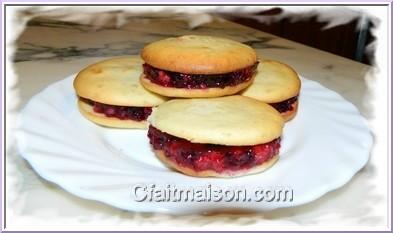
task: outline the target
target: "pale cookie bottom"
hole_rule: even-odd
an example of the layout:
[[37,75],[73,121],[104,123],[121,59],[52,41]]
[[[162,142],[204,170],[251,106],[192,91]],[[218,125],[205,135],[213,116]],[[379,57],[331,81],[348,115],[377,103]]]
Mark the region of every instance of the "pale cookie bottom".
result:
[[84,117],[93,122],[99,125],[108,127],[117,128],[128,128],[143,129],[147,129],[148,125],[148,123],[146,120],[144,121],[122,120],[114,117],[108,117],[103,114],[94,112],[93,107],[90,105],[80,100],[78,100],[78,106],[79,110]]
[[236,171],[232,171],[220,173],[217,172],[212,170],[198,171],[196,171],[192,169],[187,167],[181,166],[171,160],[167,157],[165,155],[163,151],[161,150],[154,150],[154,151],[156,155],[163,163],[169,167],[182,173],[190,176],[199,177],[218,177],[225,178],[238,177],[253,174],[262,172],[266,170],[275,164],[275,162],[279,159],[279,155],[274,155],[271,159],[261,164],[249,169]]
[[253,82],[254,77],[247,81],[239,84],[235,86],[229,86],[222,88],[217,88],[195,89],[178,88],[170,87],[166,87],[153,83],[142,74],[140,78],[141,84],[147,89],[155,93],[165,96],[171,97],[192,98],[215,97],[230,95],[237,93],[246,88]]
[[285,122],[287,122],[291,120],[296,116],[298,108],[298,100],[295,100],[297,101],[292,104],[293,109],[292,110],[280,113],[283,118],[284,118]]

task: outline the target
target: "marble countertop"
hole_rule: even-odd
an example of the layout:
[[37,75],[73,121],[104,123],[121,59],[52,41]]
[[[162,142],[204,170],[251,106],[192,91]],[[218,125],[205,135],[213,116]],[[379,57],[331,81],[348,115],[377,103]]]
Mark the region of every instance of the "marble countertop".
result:
[[[16,52],[13,58],[15,73],[19,80],[16,87],[20,96],[20,101],[16,108],[18,112],[29,99],[50,84],[77,72],[89,64],[107,57],[131,54],[137,54],[146,43],[167,37],[188,34],[205,34],[228,37],[246,43],[255,49],[260,57],[279,60],[292,66],[302,76],[319,82],[326,87],[339,93],[346,99],[358,107],[362,115],[369,116],[370,112],[363,102],[367,89],[364,78],[371,67],[357,62],[259,31],[217,18],[213,15],[211,22],[200,25],[190,25],[181,15],[167,16],[140,16],[123,16],[121,25],[110,20],[101,25],[64,21],[58,19],[38,18],[31,20],[16,42]],[[40,178],[18,154],[15,147],[10,147],[7,163],[12,176],[17,177],[13,188],[16,193],[8,198],[8,205],[13,207],[12,212],[17,216],[44,219],[55,216],[60,217],[66,222],[72,218],[82,224],[88,224],[97,218],[114,220],[113,224],[136,221],[143,225],[157,221],[158,216],[151,214],[140,214],[122,211],[106,205],[79,198]],[[277,225],[285,223],[290,225],[305,226],[321,224],[331,224],[338,219],[348,225],[364,225],[381,224],[382,220],[370,212],[370,207],[361,201],[367,198],[375,198],[376,194],[370,193],[373,167],[369,163],[345,186],[329,193],[314,202],[297,207],[254,214],[233,214],[227,213],[204,216],[186,216],[182,219],[187,219],[197,225],[209,224],[214,221],[231,222],[247,225],[260,223]],[[18,224],[18,218],[10,218],[7,224]],[[159,218],[167,221],[176,217],[167,216]],[[54,221],[47,221],[48,225],[56,226]],[[185,225],[178,221],[178,227]],[[106,221],[101,222],[109,225]]]

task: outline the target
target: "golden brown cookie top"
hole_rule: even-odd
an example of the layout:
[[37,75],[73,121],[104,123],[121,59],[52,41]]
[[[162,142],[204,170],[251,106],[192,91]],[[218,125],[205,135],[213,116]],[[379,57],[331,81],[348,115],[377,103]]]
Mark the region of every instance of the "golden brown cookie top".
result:
[[296,72],[289,66],[283,63],[277,61],[269,60],[265,60],[259,63],[254,81],[251,85],[240,93],[241,95],[249,97],[268,103],[275,103],[283,101],[291,98],[298,95],[301,87],[301,82]]
[[141,53],[141,56],[145,62],[154,67],[165,70],[189,74],[220,74],[227,73],[248,67],[256,63],[257,59],[256,53],[251,47],[236,41],[224,38],[210,36],[194,35],[186,35],[174,38],[169,38],[151,43],[144,47]]
[[75,79],[73,84],[78,96],[86,98],[98,102],[112,105],[127,106],[155,106],[165,102],[166,98],[147,90],[140,84],[139,79],[142,72],[142,66],[143,62],[139,56],[129,56],[125,57],[120,57],[101,61],[91,65],[79,72]]
[[151,124],[158,129],[171,135],[185,139],[195,143],[206,143],[222,145],[254,145],[269,142],[281,136],[284,123],[283,119],[279,113],[271,106],[251,98],[236,95],[216,98],[190,99],[177,99],[171,100],[153,109],[153,112],[148,119]]

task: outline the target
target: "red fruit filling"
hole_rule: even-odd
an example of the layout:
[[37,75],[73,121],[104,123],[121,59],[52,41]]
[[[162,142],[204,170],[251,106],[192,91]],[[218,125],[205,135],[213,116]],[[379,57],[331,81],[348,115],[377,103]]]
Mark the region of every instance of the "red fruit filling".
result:
[[193,143],[189,141],[165,133],[150,125],[148,132],[148,136],[151,144],[155,150],[162,150],[167,158],[181,166],[190,168],[196,171],[213,170],[219,173],[226,171],[236,171],[244,169],[248,169],[266,162],[279,152],[280,144],[280,137],[270,142],[252,146],[229,146],[210,144]]
[[294,109],[293,104],[298,100],[298,96],[294,96],[296,97],[293,97],[284,101],[276,103],[270,103],[271,106],[275,108],[278,112],[282,113],[288,111],[292,111]]
[[94,111],[98,113],[105,114],[105,116],[110,117],[114,117],[123,120],[128,120],[141,121],[146,120],[149,115],[150,115],[152,111],[152,107],[136,107],[122,106],[110,105],[97,102],[88,99],[82,98],[80,99],[92,106]]
[[199,74],[186,74],[175,72],[163,70],[154,67],[145,63],[143,66],[145,77],[154,83],[162,86],[169,87],[180,88],[195,89],[218,88],[223,88],[229,86],[235,86],[239,84],[250,80],[255,72],[257,67],[258,63],[240,70],[228,73],[222,74],[213,74],[209,75]]

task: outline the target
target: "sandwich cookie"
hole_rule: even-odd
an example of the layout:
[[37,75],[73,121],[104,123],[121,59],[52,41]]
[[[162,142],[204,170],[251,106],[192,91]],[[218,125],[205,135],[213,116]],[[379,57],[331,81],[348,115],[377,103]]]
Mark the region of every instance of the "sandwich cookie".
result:
[[182,99],[171,100],[153,109],[153,113],[148,120],[150,124],[148,132],[148,136],[153,149],[158,158],[170,167],[187,175],[201,177],[230,177],[246,175],[263,171],[271,166],[277,161],[280,145],[280,139],[284,122],[282,117],[273,107],[251,98],[236,95],[216,98]]
[[142,71],[142,60],[137,56],[130,56],[110,59],[102,61],[89,66],[78,73],[73,83],[74,88],[78,96],[78,107],[83,116],[92,121],[100,125],[118,128],[147,128],[148,125],[146,119],[150,115],[153,106],[156,106],[164,102],[166,98],[158,95],[147,90],[139,83],[139,77]]
[[216,97],[234,94],[242,90],[251,84],[258,64],[255,51],[250,47],[244,44],[228,39],[209,36],[189,35],[173,38],[169,38],[152,43],[144,47],[141,53],[141,57],[145,61],[143,74],[141,77],[141,82],[144,87],[154,92],[165,96],[189,98],[206,97]]
[[298,100],[301,84],[299,77],[293,69],[286,64],[271,60],[265,60],[259,64],[254,82],[246,89],[240,93],[241,95],[253,98],[269,104],[279,111],[285,120],[288,121],[294,118],[297,112],[298,106]]

